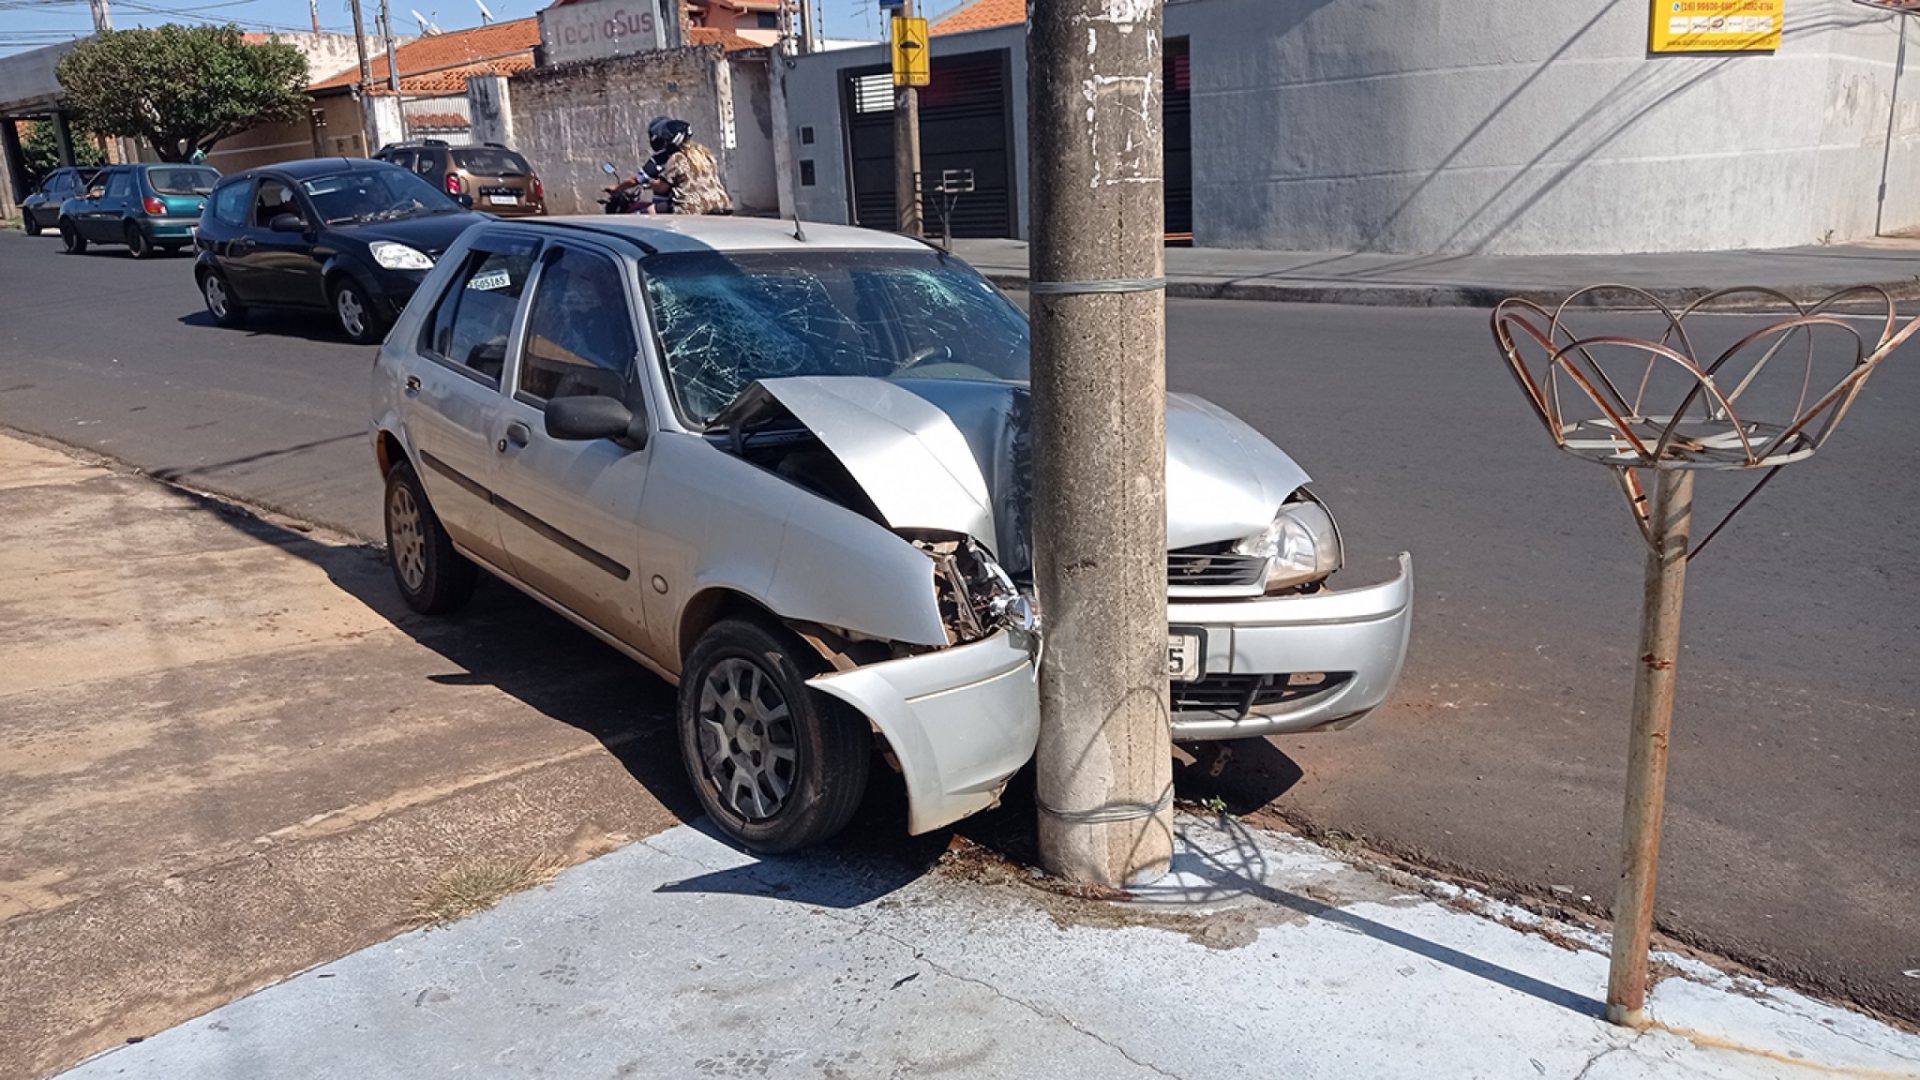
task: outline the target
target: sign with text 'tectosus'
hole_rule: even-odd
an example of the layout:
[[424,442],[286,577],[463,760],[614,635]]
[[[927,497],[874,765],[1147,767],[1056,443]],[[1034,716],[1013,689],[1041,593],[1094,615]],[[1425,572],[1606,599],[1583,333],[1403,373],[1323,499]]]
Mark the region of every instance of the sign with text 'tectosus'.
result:
[[1653,53],[1774,51],[1779,48],[1783,29],[1785,0],[1651,0],[1650,49]]
[[930,55],[928,33],[928,21],[924,18],[908,18],[896,16],[892,20],[892,73],[894,86],[927,86],[930,82]]

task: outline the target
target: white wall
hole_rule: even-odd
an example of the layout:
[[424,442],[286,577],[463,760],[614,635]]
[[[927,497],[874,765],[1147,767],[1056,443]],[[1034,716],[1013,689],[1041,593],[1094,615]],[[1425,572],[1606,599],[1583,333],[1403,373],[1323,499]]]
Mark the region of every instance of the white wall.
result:
[[[1337,251],[1551,253],[1777,247],[1873,235],[1901,30],[1897,18],[1842,0],[1791,0],[1784,44],[1774,55],[1652,56],[1646,52],[1649,0],[1494,0],[1416,3],[1403,0],[1192,0],[1168,5],[1166,34],[1191,39],[1195,243],[1205,246]],[[796,189],[802,216],[843,222],[849,215],[838,73],[886,59],[883,48],[798,57],[789,76],[791,127],[814,126],[820,142],[794,152],[815,162],[816,184]],[[1882,231],[1920,226],[1920,82],[1902,75]],[[1012,56],[1017,176],[1026,175],[1024,30],[1018,26],[933,39],[934,55],[1006,47]]]

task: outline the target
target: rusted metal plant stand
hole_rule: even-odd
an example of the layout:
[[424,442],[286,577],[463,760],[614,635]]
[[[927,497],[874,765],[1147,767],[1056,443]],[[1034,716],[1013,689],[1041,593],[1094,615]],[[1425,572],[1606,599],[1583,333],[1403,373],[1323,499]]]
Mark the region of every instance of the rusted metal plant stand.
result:
[[[1807,307],[1769,288],[1743,287],[1711,293],[1678,312],[1640,289],[1600,284],[1574,293],[1552,311],[1524,299],[1510,298],[1496,307],[1491,320],[1495,341],[1530,405],[1558,448],[1613,470],[1649,549],[1634,684],[1620,875],[1613,911],[1614,925],[1606,1010],[1609,1021],[1638,1028],[1647,1027],[1648,970],[1686,566],[1784,465],[1809,458],[1823,445],[1878,365],[1920,328],[1920,317],[1900,327],[1892,298],[1874,286],[1845,290]],[[1624,294],[1665,319],[1665,331],[1656,339],[1614,335],[1579,336],[1566,324],[1568,310],[1600,291]],[[1686,320],[1707,308],[1740,302],[1792,310],[1793,314],[1747,334],[1706,364],[1698,360]],[[1696,546],[1692,541],[1694,476],[1700,471],[1764,470],[1751,488]],[[1837,383],[1809,403],[1818,358],[1815,334],[1852,352]],[[1742,402],[1777,383],[1782,369],[1800,374],[1798,398],[1791,412]],[[1871,345],[1837,306],[1873,302],[1880,333]],[[1669,413],[1649,415],[1646,398],[1663,396],[1663,383],[1677,384],[1677,404]],[[1805,339],[1805,363],[1778,359],[1790,344]],[[1572,420],[1563,412],[1562,391],[1578,405]],[[1652,471],[1651,492],[1641,472]]]

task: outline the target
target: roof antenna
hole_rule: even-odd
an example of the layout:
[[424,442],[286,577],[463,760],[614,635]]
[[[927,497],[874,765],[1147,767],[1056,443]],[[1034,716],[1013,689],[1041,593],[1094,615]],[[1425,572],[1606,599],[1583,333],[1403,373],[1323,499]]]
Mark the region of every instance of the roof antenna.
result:
[[793,221],[794,226],[793,237],[796,241],[804,243],[808,241],[804,233],[801,222],[796,211]]

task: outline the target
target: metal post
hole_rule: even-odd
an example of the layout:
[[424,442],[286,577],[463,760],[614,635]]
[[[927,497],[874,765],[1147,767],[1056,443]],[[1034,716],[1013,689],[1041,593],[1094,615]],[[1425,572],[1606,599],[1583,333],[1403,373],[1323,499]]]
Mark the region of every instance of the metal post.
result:
[[[895,189],[898,232],[916,237],[923,235],[923,219],[920,186],[920,138],[917,88],[909,85],[897,87],[895,93],[894,133]],[[914,0],[904,0],[900,12],[901,18],[913,18],[915,14]]]
[[1690,469],[1656,469],[1648,526],[1651,543],[1646,564],[1642,618],[1632,703],[1633,710],[1623,830],[1621,875],[1613,909],[1613,939],[1607,997],[1607,1017],[1612,1022],[1643,1029],[1648,1024],[1646,1002],[1650,943],[1653,919],[1686,566],[1690,545],[1694,474]]
[[361,0],[349,0],[349,6],[351,11],[360,73],[360,89],[364,90],[372,81],[370,62],[368,55],[366,34],[364,27]]
[[310,16],[311,20],[312,32],[316,35],[321,34],[321,28],[318,11],[318,0],[309,0]]
[[1071,880],[1117,886],[1149,881],[1166,872],[1172,852],[1172,796],[1167,657],[1162,143],[1159,48],[1164,3],[1116,4],[1103,0],[1033,0],[1028,40],[1030,158],[1033,237],[1030,253],[1034,462],[1035,566],[1045,641],[1039,672],[1041,727],[1036,755],[1039,853],[1047,870]]

